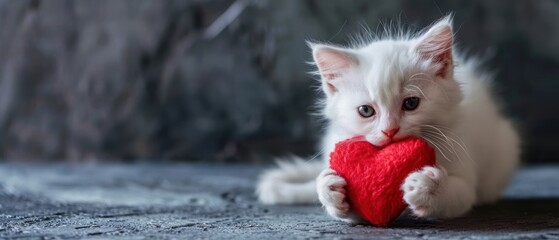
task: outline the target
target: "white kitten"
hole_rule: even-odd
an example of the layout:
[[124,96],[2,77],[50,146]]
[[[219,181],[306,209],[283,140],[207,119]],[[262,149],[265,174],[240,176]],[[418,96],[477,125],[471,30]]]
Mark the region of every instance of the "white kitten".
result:
[[323,115],[330,121],[323,141],[324,161],[320,163],[298,160],[291,162],[280,162],[279,168],[270,170],[262,175],[257,190],[261,202],[269,204],[290,204],[315,202],[318,198],[332,217],[351,222],[359,221],[359,217],[355,214],[345,200],[345,180],[328,167],[328,155],[339,141],[360,135],[375,146],[383,146],[410,136],[418,136],[430,143],[437,151],[437,166],[424,168],[409,175],[401,187],[406,201],[413,214],[420,217],[453,218],[466,213],[473,205],[497,200],[519,162],[519,138],[510,121],[503,117],[489,90],[490,77],[477,71],[475,61],[462,59],[453,51],[453,34],[450,17],[445,17],[417,37],[403,37],[373,41],[363,46],[344,48],[318,44],[311,44],[314,60],[318,68],[325,94]]

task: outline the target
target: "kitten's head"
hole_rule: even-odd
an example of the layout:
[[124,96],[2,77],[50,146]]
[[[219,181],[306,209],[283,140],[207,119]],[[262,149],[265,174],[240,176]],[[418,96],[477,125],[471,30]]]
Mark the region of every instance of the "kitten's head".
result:
[[353,135],[362,135],[375,146],[383,146],[391,142],[411,136],[420,136],[432,126],[445,127],[452,121],[461,98],[458,84],[453,77],[453,34],[450,17],[446,17],[436,23],[422,34],[414,38],[381,40],[375,41],[364,47],[344,48],[320,44],[311,44],[314,60],[318,68],[322,82],[322,88],[326,95],[324,113],[331,123]]

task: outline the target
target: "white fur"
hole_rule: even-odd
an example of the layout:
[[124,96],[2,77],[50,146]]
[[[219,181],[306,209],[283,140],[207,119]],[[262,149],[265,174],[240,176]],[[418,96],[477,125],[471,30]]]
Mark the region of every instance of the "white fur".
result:
[[[333,151],[335,143],[360,134],[377,147],[411,136],[418,136],[429,142],[437,151],[437,166],[424,168],[409,175],[402,185],[405,200],[413,214],[420,217],[451,218],[459,216],[470,210],[473,205],[497,200],[519,162],[519,138],[511,122],[502,115],[489,90],[490,77],[477,69],[478,61],[461,59],[452,48],[453,40],[450,16],[446,17],[417,37],[405,37],[372,41],[366,45],[346,48],[317,44],[311,44],[315,61],[319,69],[325,94],[323,113],[329,122],[323,142],[324,153]],[[323,163],[297,161],[293,163],[281,163],[279,169],[271,170],[262,177],[258,187],[259,199],[266,204],[284,203],[288,204],[313,202],[319,199],[330,216],[350,222],[360,221],[345,200],[345,180],[327,167],[329,154],[325,154]],[[402,101],[407,97],[420,97],[419,107],[413,111],[402,111]],[[362,118],[356,110],[361,105],[371,105],[377,113],[369,118]],[[382,131],[396,127],[401,128],[391,140]],[[316,192],[308,187],[316,184]],[[316,183],[311,179],[317,176]]]
[[308,162],[299,158],[294,158],[289,161],[278,161],[278,168],[270,169],[261,175],[258,185],[256,190],[260,201],[265,204],[287,204],[310,203],[318,202],[316,191],[316,184],[313,180],[319,174],[321,170],[327,167],[327,163],[318,161]]

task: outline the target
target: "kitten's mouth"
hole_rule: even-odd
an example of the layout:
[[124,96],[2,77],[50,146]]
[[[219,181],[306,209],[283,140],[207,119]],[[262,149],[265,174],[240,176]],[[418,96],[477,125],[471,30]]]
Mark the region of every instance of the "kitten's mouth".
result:
[[394,139],[390,138],[387,138],[385,139],[381,142],[377,142],[369,141],[367,141],[376,147],[381,148],[382,148],[389,145],[394,142]]
[[394,139],[393,138],[389,138],[388,140],[384,142],[382,147],[389,145],[394,142]]
[[396,137],[397,136],[390,138],[384,138],[380,141],[378,141],[368,140],[365,136],[364,139],[376,147],[381,148],[385,147],[395,142],[397,142],[407,138],[411,136],[407,136],[401,137],[402,136]]

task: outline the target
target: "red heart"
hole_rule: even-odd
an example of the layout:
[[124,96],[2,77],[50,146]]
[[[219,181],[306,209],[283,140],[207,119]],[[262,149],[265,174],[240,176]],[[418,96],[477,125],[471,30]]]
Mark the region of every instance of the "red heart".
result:
[[351,205],[364,219],[377,226],[387,226],[399,216],[405,208],[406,204],[403,199],[403,192],[399,189],[407,176],[412,172],[419,170],[427,165],[434,166],[436,157],[435,152],[427,143],[418,138],[409,138],[389,145],[382,148],[378,148],[368,142],[352,138],[336,144],[335,151],[330,154],[330,167],[346,180],[347,184],[346,188],[348,200]]

